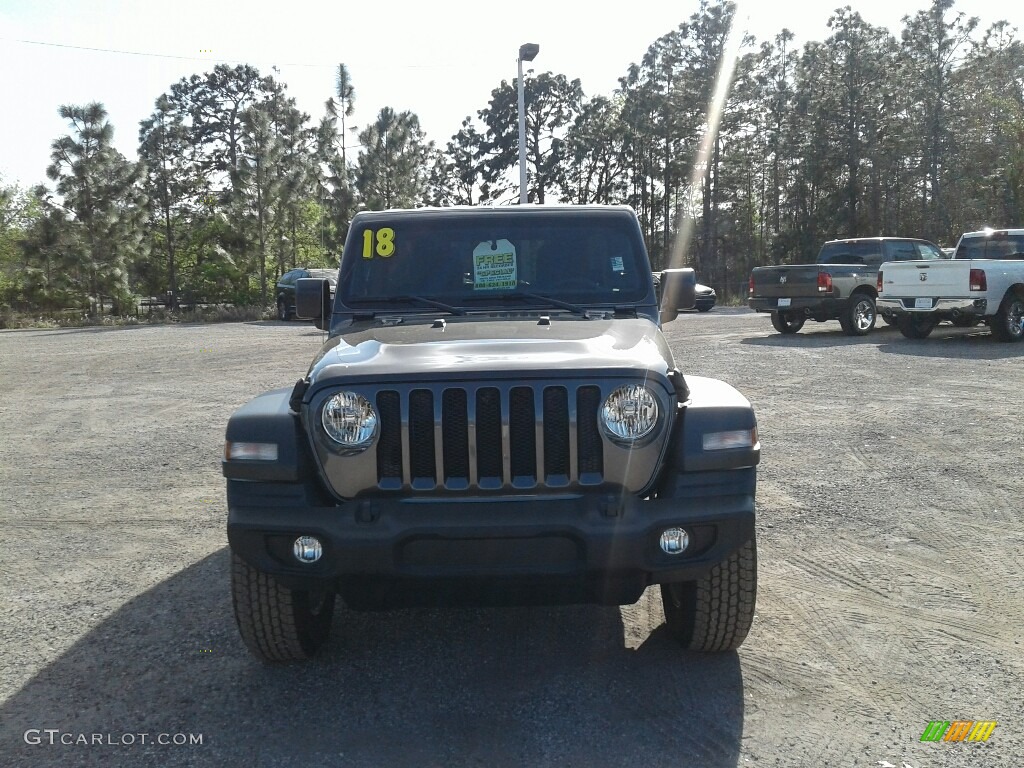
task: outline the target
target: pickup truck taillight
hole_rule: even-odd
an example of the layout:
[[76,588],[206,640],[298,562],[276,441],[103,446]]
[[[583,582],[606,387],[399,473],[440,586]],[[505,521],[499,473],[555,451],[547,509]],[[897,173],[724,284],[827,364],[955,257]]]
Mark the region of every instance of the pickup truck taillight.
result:
[[969,282],[970,284],[970,291],[987,291],[987,280],[985,270],[975,268],[970,270]]
[[881,293],[883,289],[883,273],[880,269],[877,275],[876,286],[877,292]]
[[831,292],[833,287],[832,276],[826,272],[819,272],[817,278],[817,287],[819,292]]
[[754,295],[754,279],[752,275],[750,275],[748,283],[748,287],[749,295],[752,296]]

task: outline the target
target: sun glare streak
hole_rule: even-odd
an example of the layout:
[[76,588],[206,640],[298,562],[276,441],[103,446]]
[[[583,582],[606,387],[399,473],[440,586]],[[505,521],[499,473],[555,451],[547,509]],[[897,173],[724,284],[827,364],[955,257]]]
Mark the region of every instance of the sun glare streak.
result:
[[687,190],[687,201],[680,205],[677,217],[677,234],[673,243],[668,266],[674,268],[682,266],[696,227],[695,205],[699,204],[701,181],[706,172],[734,75],[739,54],[745,34],[745,25],[740,23],[739,2],[734,2],[735,9],[728,34],[726,38],[705,125],[705,131],[695,158]]

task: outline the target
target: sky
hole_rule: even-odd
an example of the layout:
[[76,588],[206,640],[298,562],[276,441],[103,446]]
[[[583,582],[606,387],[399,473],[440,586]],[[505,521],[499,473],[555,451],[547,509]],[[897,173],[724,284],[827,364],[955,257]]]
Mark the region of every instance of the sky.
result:
[[[292,2],[191,0],[158,3],[123,0],[0,0],[0,183],[30,186],[44,181],[52,141],[70,131],[58,114],[60,104],[104,103],[115,131],[114,143],[127,158],[135,160],[139,123],[152,113],[155,100],[181,78],[208,71],[218,63],[249,63],[282,81],[313,124],[324,114],[323,103],[333,94],[337,63],[347,64],[355,90],[355,112],[347,125],[366,126],[384,106],[416,113],[428,138],[443,147],[468,116],[487,106],[492,89],[515,78],[519,45],[528,42],[540,44],[540,53],[529,68],[579,78],[586,96],[611,95],[631,63],[639,62],[652,42],[685,22],[699,8],[699,0],[634,0],[619,4],[529,0],[501,4],[455,0],[427,2]],[[739,17],[758,42],[771,39],[784,27],[791,30],[799,43],[828,37],[827,21],[842,0],[739,0]],[[899,34],[902,18],[929,7],[929,0],[850,0],[849,4],[869,22]],[[1024,3],[1001,0],[959,0],[953,10],[979,17],[981,29],[1000,19],[1024,29]]]

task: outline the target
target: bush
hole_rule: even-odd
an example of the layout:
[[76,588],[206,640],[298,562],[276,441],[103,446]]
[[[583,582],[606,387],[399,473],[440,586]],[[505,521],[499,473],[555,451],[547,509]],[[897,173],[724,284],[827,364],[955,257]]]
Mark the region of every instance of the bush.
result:
[[80,309],[73,309],[31,313],[19,313],[6,306],[0,306],[0,329],[30,328],[35,329],[52,329],[82,327],[113,327],[146,324],[154,325],[187,322],[191,323],[248,322],[276,318],[275,308],[261,305],[252,306],[208,305],[177,312],[162,308],[155,308],[145,315],[114,315],[92,316]]

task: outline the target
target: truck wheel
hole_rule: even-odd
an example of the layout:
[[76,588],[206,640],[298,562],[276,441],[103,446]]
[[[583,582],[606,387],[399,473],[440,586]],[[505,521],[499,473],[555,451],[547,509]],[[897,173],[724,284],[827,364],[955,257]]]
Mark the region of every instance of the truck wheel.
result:
[[875,302],[871,296],[865,293],[858,293],[851,297],[839,319],[843,332],[850,336],[864,336],[873,329],[877,318]]
[[264,661],[277,662],[308,659],[327,641],[332,622],[335,599],[334,592],[293,591],[285,588],[270,575],[253,568],[232,552],[231,573],[232,602],[236,621],[243,640],[251,653]]
[[882,318],[885,323],[889,326],[893,326],[897,324],[897,320],[895,316],[891,315],[883,315]]
[[753,618],[756,599],[757,569],[755,540],[751,539],[724,561],[714,566],[706,576],[696,581],[661,585],[663,607],[669,632],[682,645],[689,650],[711,652],[734,650],[740,646],[748,634]]
[[992,336],[996,339],[1003,342],[1018,342],[1024,339],[1024,297],[1018,294],[1008,294],[1003,300],[998,311],[990,323]]
[[805,318],[791,312],[771,312],[771,321],[773,326],[779,333],[786,334],[790,334],[798,332],[804,326]]
[[905,314],[899,317],[897,322],[899,330],[906,338],[913,339],[923,339],[927,337],[935,327],[937,323],[936,319],[929,315]]

